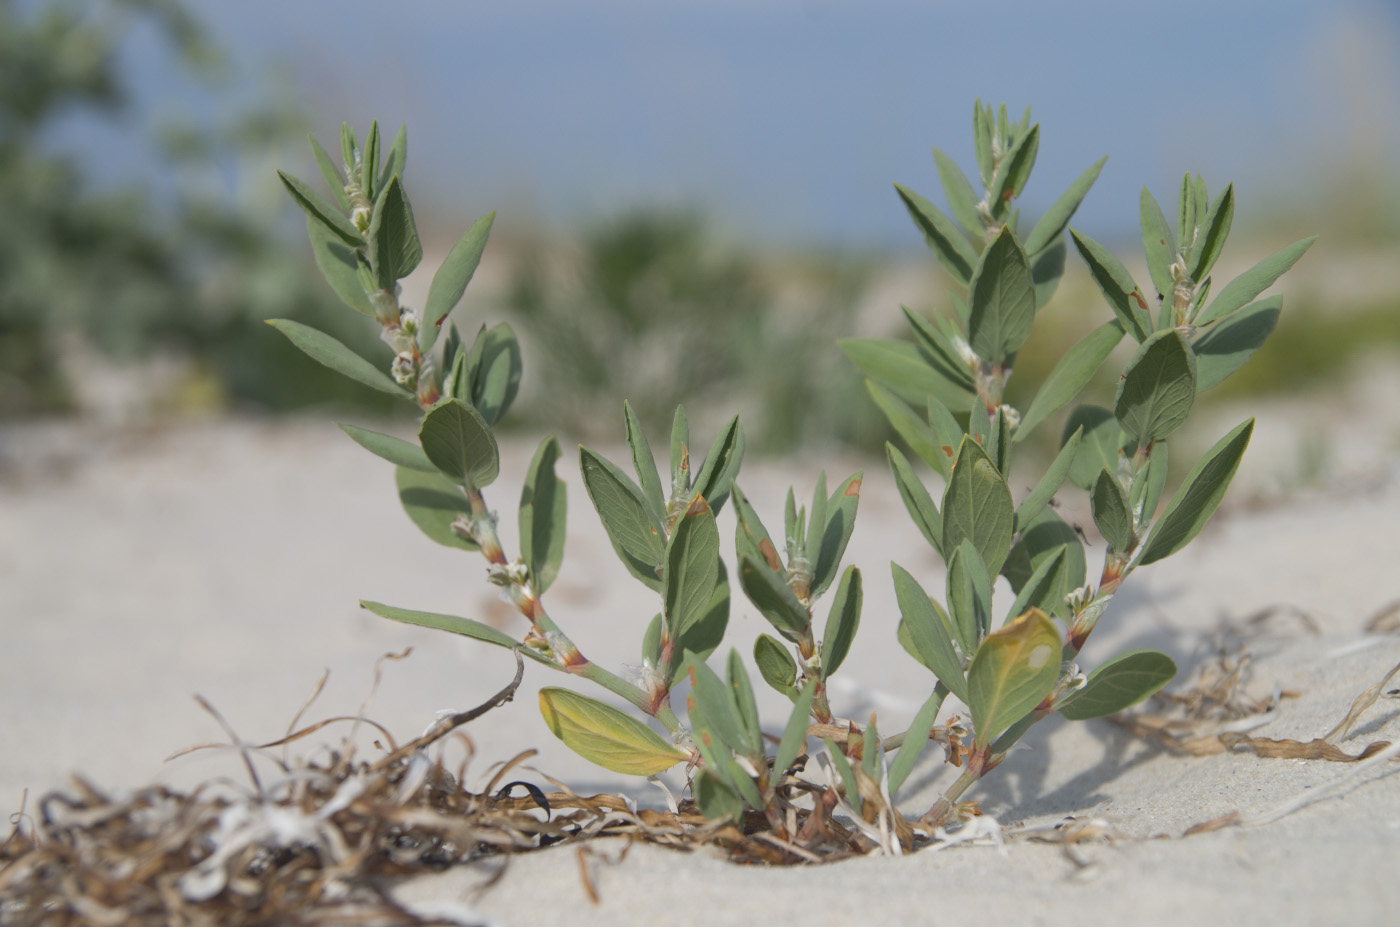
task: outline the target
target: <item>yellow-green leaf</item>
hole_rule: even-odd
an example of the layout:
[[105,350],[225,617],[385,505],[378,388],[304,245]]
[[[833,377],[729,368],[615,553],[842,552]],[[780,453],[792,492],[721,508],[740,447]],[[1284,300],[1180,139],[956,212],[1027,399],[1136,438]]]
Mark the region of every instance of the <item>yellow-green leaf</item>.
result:
[[973,657],[967,676],[967,699],[975,727],[977,745],[985,746],[993,742],[997,736],[1030,712],[1051,692],[1058,678],[1061,664],[1061,641],[1057,625],[1041,610],[1034,608],[986,637]]
[[540,710],[547,726],[568,747],[589,761],[615,772],[631,775],[651,776],[689,758],[640,721],[609,705],[562,688],[546,687],[539,691]]

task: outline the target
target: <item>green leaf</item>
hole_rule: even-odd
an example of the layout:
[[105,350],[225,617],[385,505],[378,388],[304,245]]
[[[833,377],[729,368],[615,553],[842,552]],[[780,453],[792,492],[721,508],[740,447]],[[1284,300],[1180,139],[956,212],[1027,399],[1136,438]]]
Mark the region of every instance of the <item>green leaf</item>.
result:
[[[913,332],[916,343],[924,360],[929,364],[945,379],[970,393],[976,391],[972,374],[952,340],[953,333],[946,332],[922,315],[911,310],[902,304],[901,309]],[[942,325],[953,327],[945,318]]]
[[927,594],[914,577],[897,564],[892,564],[893,579],[899,608],[913,646],[920,662],[932,669],[939,681],[966,703],[967,688],[961,662],[950,635]]
[[729,819],[740,821],[743,815],[744,802],[732,788],[711,768],[702,768],[693,780],[693,792],[696,803],[704,817],[710,821]]
[[1139,342],[1144,341],[1153,331],[1148,304],[1141,291],[1121,262],[1106,248],[1071,228],[1071,237],[1090,270],[1091,274],[1124,330]]
[[979,99],[974,105],[974,140],[979,169],[979,177],[984,187],[990,187],[995,163],[993,151],[993,129],[990,106],[984,108]]
[[360,281],[358,252],[344,244],[339,237],[333,234],[313,218],[307,217],[307,229],[316,265],[337,296],[348,306],[363,315],[374,318],[375,312]]
[[478,490],[489,485],[499,476],[499,452],[490,428],[476,409],[457,399],[444,399],[435,404],[425,415],[419,430],[419,439],[426,457],[444,474]]
[[1161,442],[1155,444],[1149,457],[1141,497],[1132,501],[1136,511],[1140,512],[1139,518],[1144,521],[1151,518],[1155,513],[1163,491],[1169,471],[1168,452],[1169,442]]
[[628,775],[653,776],[687,759],[687,755],[668,743],[643,723],[611,706],[562,688],[546,687],[539,691],[540,710],[547,726],[568,747],[589,761],[612,771]]
[[1057,240],[1041,251],[1033,254],[1028,254],[1031,278],[1035,291],[1035,305],[1037,309],[1047,304],[1053,296],[1064,273],[1067,250],[1064,240]]
[[466,374],[469,384],[470,404],[476,408],[487,425],[494,425],[503,417],[518,393],[522,369],[522,362],[519,342],[512,328],[505,322],[478,333],[467,360]]
[[1010,618],[1018,617],[1032,608],[1039,608],[1048,613],[1063,613],[1067,610],[1064,600],[1068,560],[1067,547],[1061,546],[1054,549],[1053,553],[1041,561],[1021,588],[1008,614]]
[[337,426],[361,446],[378,456],[397,465],[428,473],[437,474],[437,469],[417,445],[389,435],[352,425],[342,424]]
[[754,644],[754,659],[762,677],[772,688],[785,695],[793,696],[797,673],[797,665],[789,651],[777,640],[765,634],[760,634]]
[[1111,472],[1117,472],[1121,449],[1125,440],[1117,420],[1111,411],[1098,406],[1084,405],[1076,408],[1067,419],[1062,440],[1067,443],[1069,437],[1076,431],[1082,431],[1083,436],[1079,450],[1069,470],[1069,478],[1074,484],[1087,491],[1091,489],[1099,471],[1107,468]]
[[460,536],[450,528],[458,517],[470,514],[470,506],[460,487],[435,472],[431,474],[401,466],[396,471],[396,483],[400,502],[411,521],[431,539],[441,545],[471,551],[480,549],[477,544]]
[[658,668],[662,667],[662,637],[663,617],[661,613],[657,613],[649,623],[643,637],[641,652],[643,664]]
[[922,459],[940,473],[946,473],[952,457],[953,449],[942,450],[937,437],[928,424],[907,404],[895,394],[872,380],[868,379],[864,382],[871,397],[900,438]]
[[[450,336],[448,347],[455,345],[453,353],[443,355],[451,358],[451,364],[443,380],[443,396],[471,402],[471,385],[468,367],[468,351],[456,338]],[[475,340],[480,340],[485,331],[483,325]],[[454,337],[456,333],[455,326],[452,330]]]
[[824,593],[834,579],[854,528],[862,483],[862,473],[858,472],[839,485],[823,505],[819,520],[814,506],[813,523],[809,529],[808,542],[808,557],[813,569],[813,577],[809,587],[809,597],[813,602]]
[[616,553],[631,574],[656,591],[661,592],[660,568],[665,561],[666,543],[663,527],[650,513],[640,489],[613,464],[591,450],[580,447],[580,466],[585,486]]
[[977,254],[962,232],[951,220],[924,197],[896,183],[895,188],[915,224],[923,233],[926,241],[950,275],[966,286],[972,278],[972,271],[978,260]]
[[659,521],[664,519],[667,509],[665,492],[662,487],[657,466],[644,429],[630,402],[624,399],[624,416],[627,441],[643,495],[653,518]]
[[1120,381],[1115,402],[1114,413],[1125,433],[1141,448],[1169,436],[1186,421],[1196,394],[1196,359],[1178,331],[1169,329],[1155,334],[1142,344],[1128,364]]
[[667,680],[672,687],[678,683],[684,668],[678,656],[688,651],[693,653],[701,660],[707,659],[718,648],[724,637],[730,613],[730,590],[727,571],[722,560],[717,560],[717,583],[703,614],[691,624],[677,640],[673,651],[672,670]]
[[372,201],[376,198],[377,191],[377,174],[379,163],[379,149],[380,139],[377,120],[373,120],[367,136],[362,161],[359,183],[366,197]]
[[422,344],[424,352],[431,347],[444,322],[461,299],[479,264],[495,218],[492,212],[478,220],[460,237],[437,270],[431,282],[424,310],[422,333]]
[[1064,596],[1083,585],[1086,577],[1086,565],[1084,548],[1076,531],[1048,507],[1024,529],[1019,540],[1013,548],[1002,572],[1018,595],[1024,593],[1046,562],[1063,551],[1065,560],[1062,567],[1051,576],[1057,577],[1058,586],[1050,586],[1042,590],[1032,590],[1042,603],[1049,603],[1045,610],[1063,616],[1066,612]]
[[1217,198],[1200,223],[1195,242],[1191,249],[1189,274],[1193,282],[1201,282],[1213,267],[1222,250],[1231,228],[1234,209],[1234,199],[1233,184],[1229,184]]
[[344,164],[348,167],[355,163],[356,140],[353,131],[349,126],[348,123],[342,122],[341,131],[341,147]]
[[[685,664],[691,683],[691,691],[687,698],[687,708],[696,733],[708,732],[714,735],[726,750],[750,756],[758,751],[750,742],[731,688],[701,660],[693,654],[686,654]],[[697,715],[703,715],[704,725],[698,723]]]
[[704,498],[697,495],[676,525],[665,550],[666,566],[662,587],[665,618],[673,640],[679,640],[690,627],[707,614],[719,576],[719,535],[714,515]]
[[1008,354],[1016,352],[1029,335],[1033,323],[1036,303],[1034,288],[1027,259],[1010,228],[1006,227],[984,251],[978,261],[970,283],[969,341],[972,348],[983,360],[995,365],[1004,363]]
[[1197,364],[1196,391],[1208,389],[1218,384],[1240,367],[1261,347],[1274,330],[1281,312],[1282,297],[1275,295],[1252,303],[1210,328],[1191,345]]
[[816,688],[816,681],[809,681],[797,697],[774,758],[774,772],[779,776],[790,767],[799,754],[804,752],[809,715]]
[[401,178],[394,177],[376,201],[367,237],[371,265],[378,286],[382,289],[392,290],[398,280],[408,276],[422,260],[422,248],[418,237],[411,207],[403,190]]
[[519,648],[520,653],[524,656],[546,665],[554,666],[547,656],[530,648],[524,647],[517,641],[500,631],[484,623],[467,618],[400,608],[362,599],[360,606],[378,616],[407,624],[445,631],[509,649]]
[[764,758],[764,749],[759,716],[753,690],[747,673],[737,650],[731,649],[726,666],[726,678],[734,705],[744,733],[744,743],[749,756],[761,763]]
[[1083,431],[1082,427],[1075,429],[1031,491],[1016,508],[1012,530],[1018,532],[1033,521],[1051,500],[1064,482],[1076,458]]
[[1091,493],[1091,508],[1093,519],[1101,534],[1112,550],[1121,553],[1131,552],[1137,541],[1133,528],[1133,519],[1128,507],[1128,501],[1122,487],[1114,476],[1106,470],[1101,470]]
[[670,459],[673,489],[672,496],[679,497],[683,493],[689,491],[691,485],[689,463],[689,430],[688,421],[683,406],[678,405],[674,415],[670,441]]
[[984,450],[999,474],[1008,472],[1010,444],[1011,446],[1009,424],[1006,418],[1004,407],[999,406],[994,414],[989,418],[983,405],[978,401],[969,412],[968,433]]
[[860,571],[853,565],[846,569],[834,595],[826,625],[821,646],[822,675],[824,679],[831,677],[845,660],[859,625],[863,599],[863,591]]
[[298,348],[319,363],[351,379],[370,387],[399,397],[412,399],[412,394],[394,381],[390,376],[333,337],[307,325],[287,319],[271,319],[268,323],[287,337]]
[[967,703],[973,718],[976,744],[983,747],[989,745],[1004,731],[1038,706],[1052,691],[1058,679],[1061,665],[1061,642],[1058,627],[1046,614],[1038,610],[1031,610],[986,637],[969,665],[967,680]]
[[732,484],[741,467],[745,446],[744,433],[737,416],[733,416],[720,431],[706,456],[694,481],[694,489],[705,498],[716,515],[720,512],[731,491]]
[[1158,651],[1147,649],[1138,649],[1121,654],[1096,669],[1089,675],[1085,686],[1060,698],[1055,707],[1066,718],[1073,721],[1087,720],[1111,715],[1137,704],[1161,689],[1176,675],[1177,667],[1170,657]]
[[[313,155],[325,181],[332,193],[341,213],[347,213],[350,208],[349,200],[345,192],[345,179],[327,152],[315,138],[308,133],[308,140],[313,151]],[[317,221],[314,225],[319,228],[324,227]]]
[[783,576],[769,568],[766,564],[747,556],[741,556],[739,568],[741,586],[749,598],[771,624],[786,636],[794,638],[808,627],[811,621],[811,616],[792,591]]
[[1028,255],[1036,255],[1060,239],[1062,234],[1088,191],[1097,179],[1107,159],[1105,155],[1083,172],[1065,192],[1061,194],[1034,226],[1025,241],[1025,249]]
[[[1187,172],[1183,177],[1182,185],[1179,190],[1178,204],[1177,241],[1176,248],[1179,253],[1190,256],[1192,241],[1196,233],[1196,224],[1198,213],[1196,207],[1195,189],[1191,174]],[[1204,217],[1204,210],[1199,215]]]
[[1299,259],[1317,239],[1313,236],[1290,245],[1263,260],[1225,286],[1218,295],[1193,322],[1199,327],[1203,327],[1232,313],[1250,302],[1271,285]]
[[931,395],[950,407],[964,407],[970,402],[973,394],[970,388],[949,378],[932,365],[916,345],[907,342],[884,339],[855,338],[838,340],[838,344],[850,360],[866,375],[916,407],[922,406]]
[[765,526],[737,485],[733,489],[737,522],[736,539],[736,551],[740,558],[747,556],[757,562],[766,563],[771,571],[781,571],[783,567],[776,549]]
[[971,540],[991,575],[996,575],[1005,561],[1011,543],[1014,515],[1014,507],[1010,491],[1005,481],[981,447],[969,437],[965,437],[960,446],[956,463],[944,494],[941,510],[943,527],[942,551],[951,552],[965,539]]
[[951,475],[957,452],[965,432],[948,407],[933,397],[929,397],[926,407],[928,420],[937,444],[939,466],[934,467],[946,479]]
[[567,486],[555,473],[555,465],[561,455],[560,445],[553,435],[541,442],[530,464],[522,490],[518,514],[521,557],[530,570],[531,586],[536,599],[543,594],[556,578],[563,559],[567,512]]
[[279,170],[277,173],[283,184],[299,207],[313,219],[350,247],[355,248],[364,244],[364,239],[348,218],[301,180]]
[[899,494],[915,524],[932,547],[942,556],[942,518],[930,494],[914,472],[907,459],[894,445],[887,442],[886,452]]
[[1173,236],[1161,208],[1145,185],[1140,196],[1140,220],[1143,243],[1150,275],[1159,295],[1170,296],[1173,290],[1173,280],[1170,268],[1176,257]]
[[994,218],[1001,219],[1008,213],[1011,201],[1021,193],[1031,173],[1038,152],[1039,126],[1035,125],[1017,139],[1004,157],[990,185],[992,214]]
[[977,209],[980,198],[976,193],[967,177],[950,157],[935,146],[933,152],[939,177],[953,215],[965,228],[968,232],[974,235],[982,234],[984,226]]
[[1235,428],[1203,455],[1181,485],[1151,530],[1139,562],[1144,565],[1163,559],[1180,550],[1198,534],[1221,503],[1251,437],[1254,421],[1252,417]]
[[1038,391],[1024,415],[1013,439],[1019,441],[1030,434],[1035,427],[1073,400],[1093,376],[1123,337],[1122,322],[1114,320],[1097,327],[1067,351],[1056,364]]
[[406,163],[406,128],[402,123],[395,136],[379,176],[378,189],[384,189],[393,177],[402,176]]
[[938,686],[921,707],[907,730],[902,744],[889,768],[887,783],[890,795],[895,795],[911,773],[918,759],[929,743],[929,737],[947,693],[946,687]]
[[970,541],[965,540],[950,554],[946,579],[946,598],[956,640],[963,653],[971,654],[990,628],[991,590],[991,578],[985,565]]

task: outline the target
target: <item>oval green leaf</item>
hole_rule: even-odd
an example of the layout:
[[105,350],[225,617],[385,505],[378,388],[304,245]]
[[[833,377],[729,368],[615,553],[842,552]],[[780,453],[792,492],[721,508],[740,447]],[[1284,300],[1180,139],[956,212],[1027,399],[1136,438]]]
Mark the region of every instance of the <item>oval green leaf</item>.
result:
[[480,262],[496,214],[492,212],[478,220],[458,239],[433,277],[424,309],[424,316],[421,332],[421,341],[424,352],[431,347],[447,318],[460,301]]
[[561,454],[559,444],[553,435],[542,441],[531,462],[521,494],[518,517],[521,557],[530,569],[531,586],[536,597],[544,593],[557,576],[563,558],[567,513],[567,486],[556,474],[554,468]]
[[310,326],[288,319],[271,319],[267,323],[283,334],[298,348],[319,363],[371,388],[402,398],[413,399],[412,394],[393,380],[389,375],[333,337]]
[[956,462],[944,494],[941,512],[943,533],[941,550],[950,553],[964,540],[971,540],[991,575],[995,576],[1001,569],[1011,546],[1015,507],[1007,484],[982,448],[970,437],[965,436],[960,445]]
[[1034,608],[986,637],[972,659],[967,676],[967,702],[974,722],[976,743],[983,747],[990,745],[1002,732],[1036,708],[1053,689],[1059,676],[1061,661],[1061,642],[1058,627],[1043,611]]
[[1119,384],[1113,413],[1125,432],[1140,448],[1169,436],[1186,421],[1196,394],[1196,359],[1179,332],[1169,329],[1155,334],[1142,344],[1129,363]]
[[580,447],[580,466],[584,484],[617,555],[631,574],[659,593],[662,587],[659,571],[665,561],[666,545],[662,527],[652,516],[639,488],[613,464],[591,450]]
[[689,758],[640,721],[609,705],[562,688],[546,687],[539,691],[540,710],[547,726],[564,744],[587,760],[612,771],[628,775],[653,776]]
[[490,485],[499,476],[499,450],[490,429],[478,410],[457,399],[444,399],[435,404],[425,415],[419,431],[419,439],[426,457],[445,475],[477,489]]
[[436,472],[428,473],[401,466],[396,469],[395,477],[400,502],[412,522],[432,540],[441,545],[471,551],[479,550],[478,545],[460,536],[451,529],[452,524],[458,517],[470,514],[470,506],[461,488]]
[[1180,550],[1198,534],[1221,503],[1250,439],[1254,422],[1251,418],[1234,429],[1207,451],[1188,475],[1151,530],[1139,562],[1144,565],[1160,560]]
[[1090,674],[1083,688],[1067,694],[1057,702],[1056,709],[1066,718],[1073,721],[1093,719],[1113,714],[1135,705],[1161,689],[1176,675],[1177,667],[1170,657],[1158,651],[1144,649],[1125,652],[1099,667]]

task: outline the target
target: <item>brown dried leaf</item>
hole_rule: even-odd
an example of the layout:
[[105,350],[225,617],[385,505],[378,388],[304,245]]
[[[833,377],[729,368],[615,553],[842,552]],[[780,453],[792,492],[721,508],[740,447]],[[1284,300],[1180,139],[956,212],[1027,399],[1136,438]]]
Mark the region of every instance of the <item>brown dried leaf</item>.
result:
[[1251,737],[1241,734],[1228,732],[1217,735],[1219,741],[1227,748],[1232,750],[1239,746],[1247,747],[1261,757],[1291,759],[1317,759],[1333,762],[1351,763],[1367,759],[1390,746],[1388,741],[1378,741],[1367,746],[1361,753],[1354,755],[1349,754],[1322,738],[1317,738],[1307,742],[1285,739]]
[[1239,811],[1235,810],[1206,821],[1195,824],[1188,828],[1183,834],[1183,838],[1219,830],[1229,826],[1233,826],[1241,821],[1242,816]]

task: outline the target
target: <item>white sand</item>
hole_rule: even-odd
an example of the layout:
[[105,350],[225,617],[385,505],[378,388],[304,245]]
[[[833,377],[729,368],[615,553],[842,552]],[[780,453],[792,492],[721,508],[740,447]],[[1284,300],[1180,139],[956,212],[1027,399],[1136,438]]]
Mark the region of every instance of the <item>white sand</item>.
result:
[[[429,724],[436,709],[474,706],[509,680],[513,663],[503,650],[378,619],[356,607],[357,598],[515,623],[484,582],[481,559],[432,545],[399,512],[390,469],[319,419],[275,425],[240,422],[137,433],[102,433],[79,426],[24,426],[0,434],[0,803],[9,811],[78,770],[102,787],[136,787],[155,777],[187,786],[211,777],[243,775],[230,754],[209,753],[163,764],[169,752],[223,735],[190,698],[203,693],[249,741],[279,737],[324,667],[333,673],[309,719],[358,711],[380,654],[414,647],[408,661],[388,664],[370,715],[405,740]],[[573,849],[515,858],[500,884],[476,898],[479,871],[417,879],[402,890],[406,899],[466,900],[502,924],[805,924],[977,922],[997,918],[1013,924],[1395,923],[1400,902],[1400,762],[1364,769],[1345,791],[1267,824],[1174,840],[1189,826],[1235,809],[1251,817],[1355,774],[1356,766],[1228,754],[1199,759],[1170,756],[1106,723],[1046,723],[973,796],[1005,825],[1050,826],[1069,815],[1102,817],[1118,838],[1076,846],[1082,870],[1057,847],[1015,841],[1006,849],[967,847],[818,868],[770,870],[634,846],[622,864],[594,863],[602,906],[586,901]],[[1131,577],[1085,654],[1089,666],[1131,646],[1161,647],[1189,671],[1213,656],[1220,625],[1279,602],[1306,610],[1321,628],[1315,636],[1284,615],[1246,641],[1254,659],[1251,691],[1298,690],[1259,734],[1307,740],[1327,732],[1359,693],[1400,660],[1400,637],[1364,639],[1362,622],[1400,592],[1394,538],[1400,503],[1389,428],[1334,463],[1337,491],[1297,490],[1297,440],[1306,414],[1262,416],[1238,493],[1195,546]],[[906,518],[882,464],[868,461],[861,513],[848,558],[866,571],[864,623],[835,695],[838,711],[861,719],[877,707],[885,731],[907,721],[931,678],[895,645],[890,559],[941,586],[937,562]],[[592,659],[615,668],[636,661],[635,644],[656,603],[614,560],[567,454],[559,469],[570,490],[570,543],[550,608]],[[543,749],[534,764],[583,790],[624,788],[652,802],[660,793],[589,766],[555,742],[539,718],[533,693],[541,684],[576,684],[531,664],[517,702],[469,726],[481,755],[472,772],[529,746]],[[740,478],[772,526],[789,480],[807,494],[816,472],[757,461]],[[489,493],[512,539],[519,474],[534,444],[512,441],[503,450],[503,481]],[[1381,701],[1340,745],[1352,753],[1376,739],[1400,740],[1400,702]],[[914,774],[904,807],[920,813],[952,777],[933,764]],[[729,641],[746,652],[763,623],[740,596]],[[1362,427],[1333,409],[1319,412],[1335,429]],[[829,477],[842,477],[861,463],[826,459]],[[781,699],[763,702],[776,725]]]

